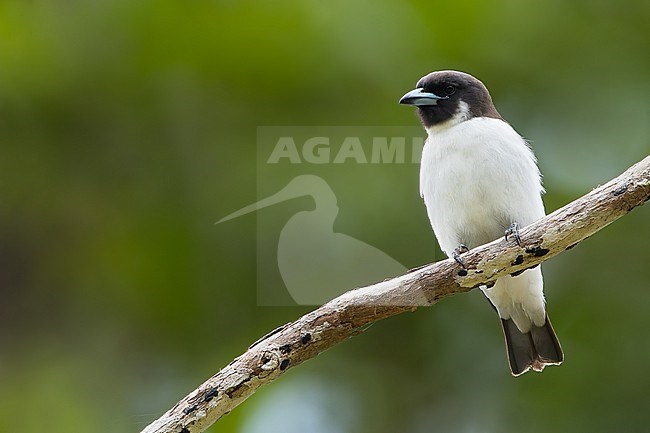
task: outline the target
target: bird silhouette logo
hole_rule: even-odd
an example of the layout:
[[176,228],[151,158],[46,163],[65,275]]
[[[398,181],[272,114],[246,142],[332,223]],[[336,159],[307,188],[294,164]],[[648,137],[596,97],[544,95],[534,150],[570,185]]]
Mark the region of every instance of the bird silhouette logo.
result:
[[298,305],[319,305],[337,296],[350,289],[370,284],[405,272],[407,268],[383,251],[365,242],[343,233],[334,232],[334,223],[339,212],[336,195],[328,183],[321,177],[314,175],[301,175],[294,178],[280,191],[241,209],[219,220],[218,224],[273,205],[304,196],[310,196],[315,204],[314,210],[296,212],[285,224],[280,233],[277,250],[278,269],[287,290]]

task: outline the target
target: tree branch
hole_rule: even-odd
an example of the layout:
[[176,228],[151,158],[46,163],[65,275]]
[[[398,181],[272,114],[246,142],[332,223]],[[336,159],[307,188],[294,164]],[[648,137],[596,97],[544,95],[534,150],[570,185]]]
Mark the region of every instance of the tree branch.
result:
[[521,230],[522,246],[500,239],[472,250],[462,257],[467,269],[462,269],[451,258],[415,269],[404,275],[369,286],[349,291],[293,322],[283,325],[255,342],[246,351],[184,398],[157,420],[144,429],[141,433],[193,433],[202,432],[241,403],[263,385],[272,382],[290,368],[296,366],[352,336],[361,333],[370,323],[423,306],[431,305],[448,296],[466,292],[481,285],[491,285],[499,277],[528,269],[570,248],[650,199],[650,155],[613,180]]

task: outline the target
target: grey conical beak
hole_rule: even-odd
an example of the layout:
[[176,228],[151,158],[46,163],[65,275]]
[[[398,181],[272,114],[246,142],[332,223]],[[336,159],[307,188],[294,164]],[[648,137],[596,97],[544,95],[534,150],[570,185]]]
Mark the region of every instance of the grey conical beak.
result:
[[418,106],[428,106],[437,105],[438,100],[449,98],[447,97],[442,97],[435,94],[429,92],[425,92],[422,88],[417,88],[410,91],[403,96],[399,101],[400,104]]

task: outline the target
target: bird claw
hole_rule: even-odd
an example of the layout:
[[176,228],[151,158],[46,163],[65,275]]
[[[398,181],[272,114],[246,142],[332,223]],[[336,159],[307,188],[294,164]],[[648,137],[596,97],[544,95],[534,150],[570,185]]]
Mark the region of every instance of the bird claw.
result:
[[508,241],[508,239],[511,235],[514,239],[518,246],[521,246],[521,240],[519,232],[519,227],[518,223],[514,222],[513,222],[508,229],[505,230],[505,240]]
[[465,263],[463,261],[460,257],[460,255],[469,251],[469,249],[466,245],[462,244],[453,250],[452,256],[455,261],[462,267],[466,269]]

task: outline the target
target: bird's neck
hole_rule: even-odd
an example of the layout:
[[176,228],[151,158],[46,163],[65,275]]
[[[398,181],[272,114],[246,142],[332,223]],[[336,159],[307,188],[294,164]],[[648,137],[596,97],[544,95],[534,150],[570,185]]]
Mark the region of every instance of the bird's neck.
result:
[[460,100],[459,106],[455,114],[451,117],[445,121],[433,124],[434,125],[425,126],[425,131],[426,129],[428,135],[437,134],[448,130],[472,118],[470,108],[468,104]]

